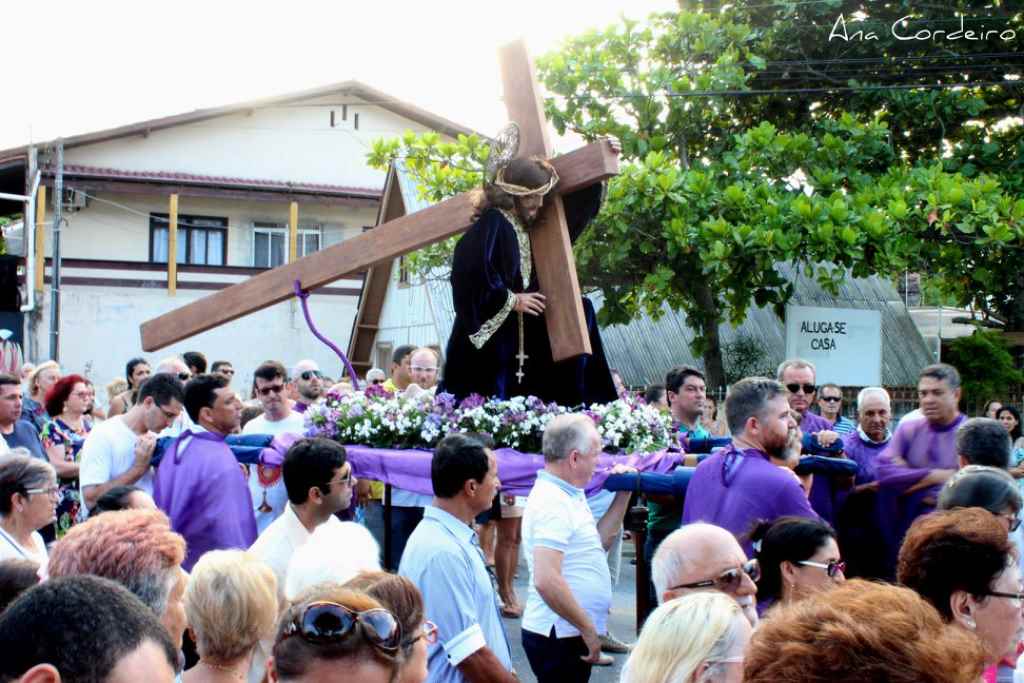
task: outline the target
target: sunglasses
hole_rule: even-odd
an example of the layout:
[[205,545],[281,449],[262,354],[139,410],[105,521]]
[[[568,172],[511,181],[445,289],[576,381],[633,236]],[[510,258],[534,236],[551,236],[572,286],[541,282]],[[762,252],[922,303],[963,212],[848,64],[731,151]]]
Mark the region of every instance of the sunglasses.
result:
[[314,602],[306,606],[295,615],[282,634],[282,640],[298,634],[307,642],[314,644],[328,644],[344,640],[354,631],[357,624],[362,627],[358,630],[368,642],[383,652],[393,655],[398,652],[401,641],[401,629],[399,623],[389,611],[379,608],[358,612],[344,606],[330,602]]
[[309,381],[314,377],[323,379],[323,375],[320,371],[316,370],[308,370],[310,371],[305,371],[300,374],[301,379],[305,381]]
[[386,382],[382,379],[375,379],[371,381],[371,384],[376,385],[380,385]]
[[436,643],[438,639],[438,628],[432,621],[424,621],[419,630],[419,633],[404,644],[410,645],[421,639],[425,640],[429,646]]
[[752,559],[738,567],[727,570],[717,577],[696,582],[674,586],[669,590],[686,589],[712,588],[727,593],[733,593],[741,585],[743,576],[748,576],[753,583],[760,579],[761,573],[757,559]]
[[825,569],[826,573],[829,578],[835,578],[838,573],[845,573],[847,565],[846,565],[845,561],[839,560],[838,561],[832,560],[827,563],[823,563],[807,560],[803,561],[798,561],[794,563],[801,566],[807,566]]
[[813,394],[816,390],[816,386],[813,384],[805,384],[791,383],[785,385],[788,391],[793,394],[799,393],[802,387],[804,395]]
[[284,389],[284,384],[278,384],[280,385],[275,385],[264,387],[258,389],[258,393],[262,396],[267,396],[273,393],[281,393]]
[[191,373],[187,372],[181,372],[177,373],[177,378],[181,381],[187,381],[192,377]]
[[820,400],[830,403],[836,403],[841,402],[842,398],[840,397],[827,396],[825,397],[821,397]]

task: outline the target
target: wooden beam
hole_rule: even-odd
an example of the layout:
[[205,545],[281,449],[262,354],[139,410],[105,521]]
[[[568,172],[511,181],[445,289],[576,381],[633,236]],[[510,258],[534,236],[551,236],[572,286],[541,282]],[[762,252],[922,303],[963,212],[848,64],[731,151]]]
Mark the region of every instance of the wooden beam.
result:
[[[293,296],[293,282],[299,279],[304,289],[313,289],[463,232],[471,226],[474,210],[469,194],[463,194],[433,206],[384,224],[377,228],[260,275],[145,322],[141,326],[142,348],[151,352],[285,300]],[[599,142],[551,161],[564,182],[569,188],[586,186],[611,177],[617,170],[617,157],[606,142]]]
[[288,262],[292,263],[296,261],[298,257],[298,202],[291,201],[289,211],[289,255]]
[[176,260],[177,246],[178,194],[172,194],[169,198],[168,243],[167,287],[169,296],[175,296],[177,287],[177,264]]
[[[531,243],[540,289],[546,298],[545,317],[553,360],[560,361],[592,352],[584,314],[572,247],[561,197],[551,193],[545,200],[543,209],[530,233]],[[499,48],[504,98],[510,121],[516,121],[520,129],[519,157],[539,156],[546,159],[551,156],[551,145],[544,113],[544,106],[535,75],[535,67],[523,40],[518,40]]]
[[35,237],[35,263],[34,267],[35,273],[34,289],[41,292],[44,288],[45,244],[46,202],[47,190],[45,186],[40,185],[37,191]]

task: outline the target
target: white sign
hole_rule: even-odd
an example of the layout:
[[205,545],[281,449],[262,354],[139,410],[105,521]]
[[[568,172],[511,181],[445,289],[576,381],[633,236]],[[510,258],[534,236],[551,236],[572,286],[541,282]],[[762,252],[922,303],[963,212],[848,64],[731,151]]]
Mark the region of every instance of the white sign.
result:
[[881,384],[881,314],[878,310],[791,306],[786,308],[786,357],[811,361],[817,367],[816,380],[818,384],[833,383],[843,386],[876,386]]

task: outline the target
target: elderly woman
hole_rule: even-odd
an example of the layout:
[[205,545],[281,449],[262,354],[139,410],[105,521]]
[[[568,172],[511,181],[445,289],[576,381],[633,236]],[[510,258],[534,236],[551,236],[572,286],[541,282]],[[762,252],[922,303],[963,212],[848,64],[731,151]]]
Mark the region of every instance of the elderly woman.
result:
[[422,683],[427,680],[428,645],[437,643],[437,626],[425,619],[423,599],[419,589],[406,577],[378,571],[368,571],[361,574],[344,584],[345,588],[363,592],[378,601],[396,617],[402,630],[401,648],[402,662],[396,683]]
[[51,417],[44,426],[40,436],[43,447],[60,480],[57,519],[56,538],[62,537],[68,529],[81,519],[82,509],[78,480],[80,452],[86,438],[92,427],[92,420],[85,415],[89,408],[92,394],[87,379],[74,374],[63,377],[54,384],[47,393],[45,403],[46,411]]
[[185,612],[200,658],[198,664],[184,674],[184,683],[206,683],[244,679],[259,639],[272,637],[278,611],[276,579],[270,567],[253,556],[238,550],[218,550],[205,553],[193,568],[184,597]]
[[751,625],[734,599],[720,592],[691,593],[668,601],[651,613],[620,679],[622,683],[738,683],[742,680],[744,653],[751,636]]
[[402,635],[397,619],[376,600],[365,594],[328,583],[316,586],[303,593],[279,622],[271,656],[267,663],[267,680],[271,683],[318,683],[322,681],[349,680],[361,683],[395,683],[401,663],[398,652]]
[[107,512],[75,526],[53,547],[48,566],[50,578],[90,574],[110,579],[125,586],[155,613],[176,646],[180,649],[186,622],[183,599],[187,583],[187,574],[180,568],[185,556],[185,540],[171,529],[169,518],[161,511],[153,509]]
[[41,565],[47,562],[47,548],[38,530],[54,523],[58,489],[56,473],[52,465],[30,456],[24,448],[15,448],[0,458],[0,559],[28,559]]
[[977,508],[965,508],[937,512],[917,519],[908,530],[898,556],[897,578],[900,583],[914,590],[931,603],[946,621],[976,635],[983,645],[987,666],[995,665],[1006,655],[1015,652],[1024,620],[1021,575],[1014,546],[1007,533],[1007,526],[989,511]]
[[761,613],[776,604],[788,604],[844,581],[845,564],[841,559],[835,532],[829,525],[819,520],[796,517],[783,517],[771,522],[761,522],[750,535],[759,548],[757,556],[761,571],[757,586],[758,608]]
[[962,630],[947,624],[927,601],[906,588],[854,579],[830,591],[782,608],[759,628],[751,640],[744,663],[744,683],[862,683],[866,681],[884,681],[888,683],[976,683],[981,675],[984,652],[977,639]]

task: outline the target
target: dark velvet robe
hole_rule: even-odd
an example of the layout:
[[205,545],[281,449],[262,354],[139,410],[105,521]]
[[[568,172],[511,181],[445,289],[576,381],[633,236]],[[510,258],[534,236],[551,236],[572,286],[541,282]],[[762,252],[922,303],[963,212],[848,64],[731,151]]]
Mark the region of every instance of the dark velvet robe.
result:
[[[584,297],[583,303],[593,354],[557,363],[553,361],[544,317],[524,314],[526,360],[523,369],[525,375],[521,383],[517,379],[519,340],[518,314],[511,310],[500,326],[479,349],[469,340],[486,322],[495,317],[508,301],[509,293],[539,292],[535,265],[528,286],[523,288],[518,239],[514,227],[499,210],[491,208],[485,211],[458,243],[454,252],[451,279],[456,320],[447,347],[444,374],[440,390],[450,392],[460,399],[472,393],[502,398],[531,395],[567,406],[615,400],[616,394],[603,348],[592,303]],[[570,236],[573,242],[600,209],[600,184],[563,197]]]

